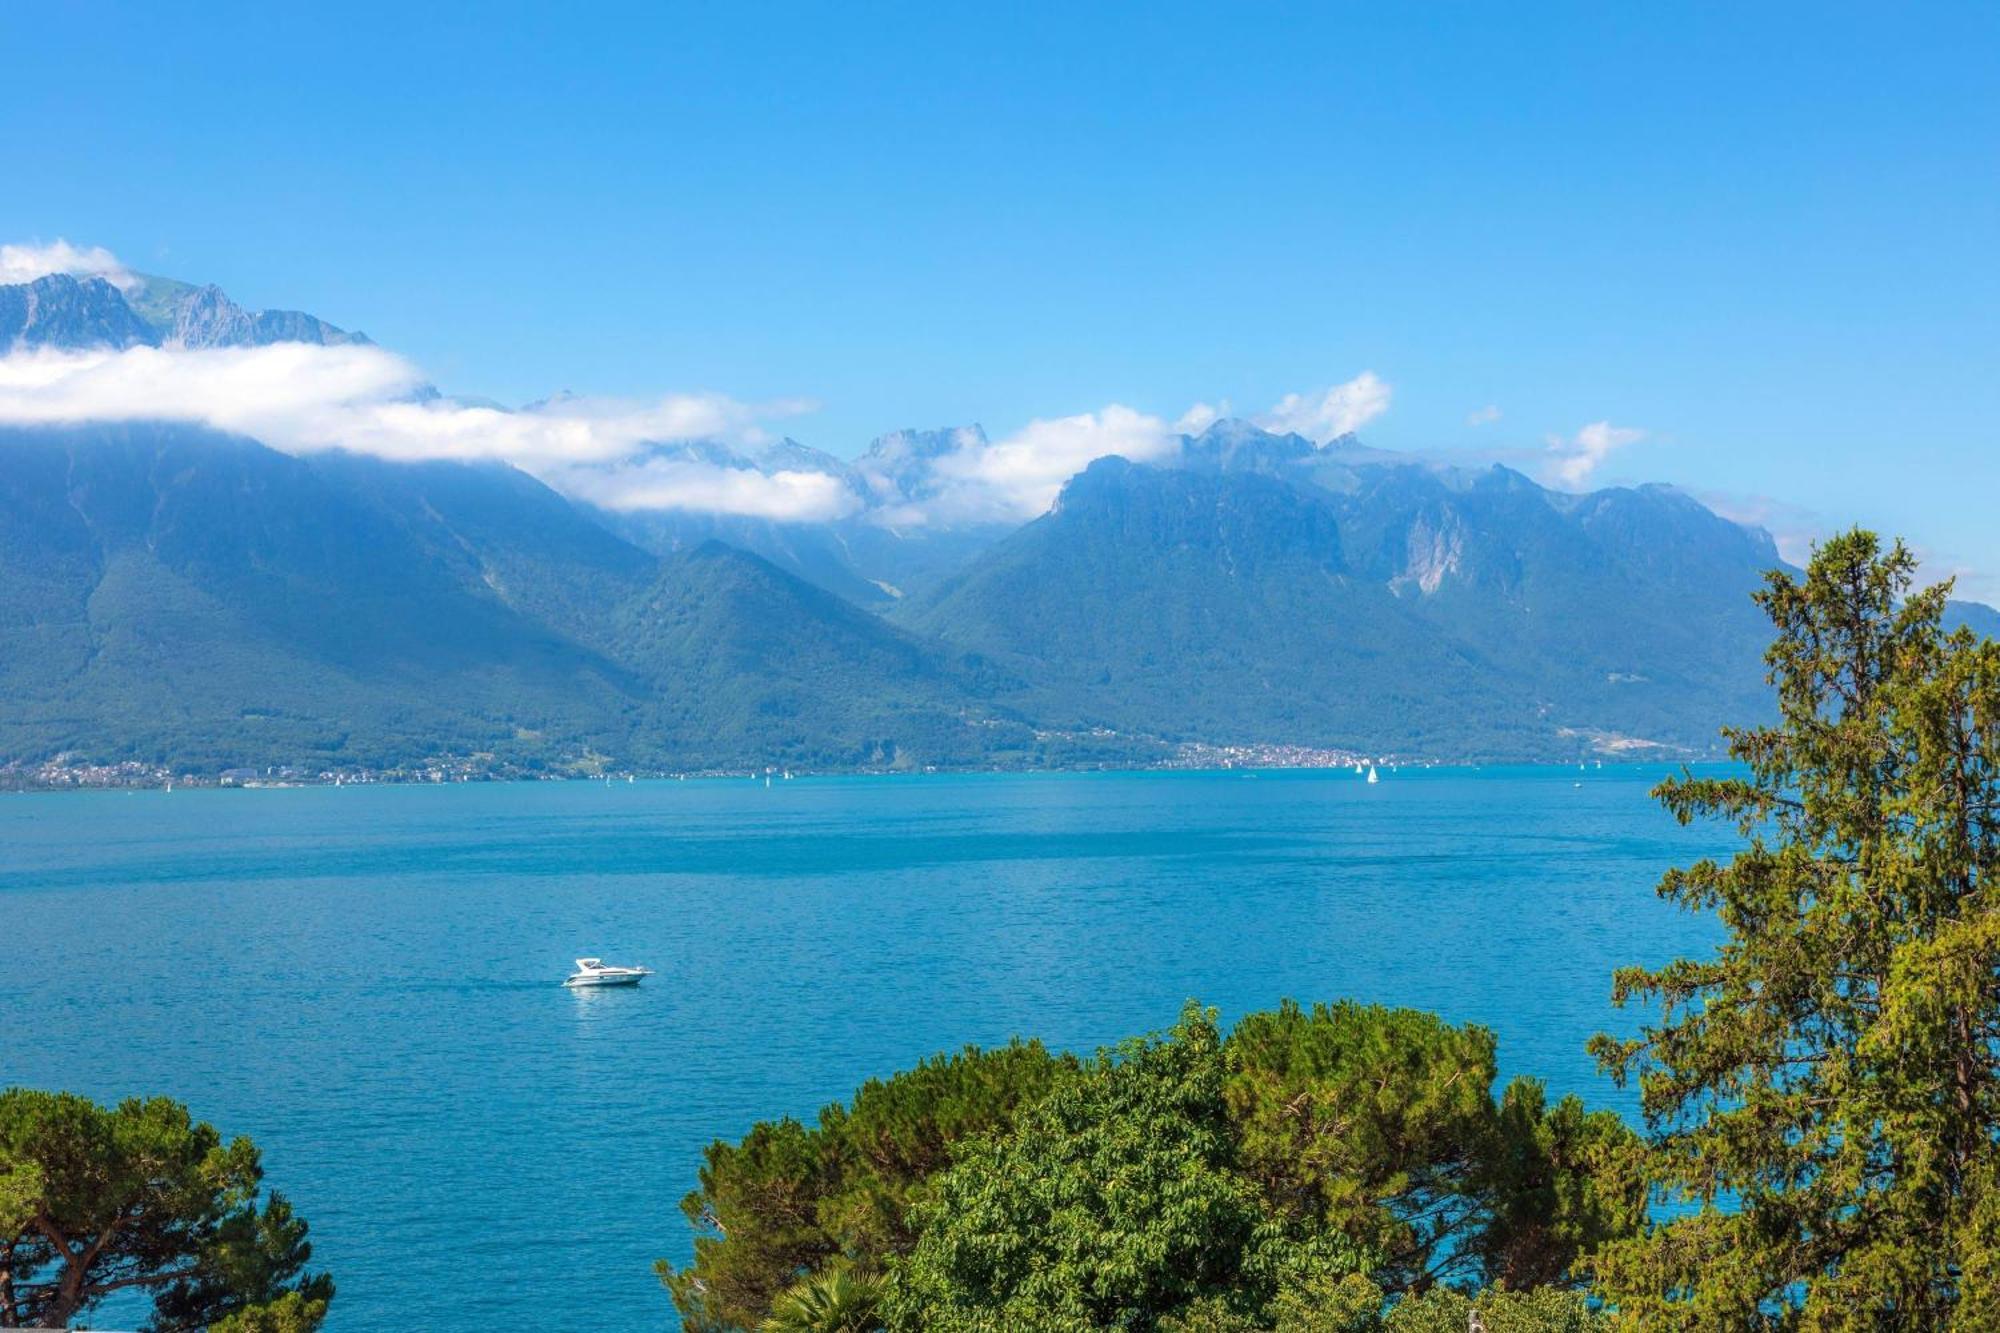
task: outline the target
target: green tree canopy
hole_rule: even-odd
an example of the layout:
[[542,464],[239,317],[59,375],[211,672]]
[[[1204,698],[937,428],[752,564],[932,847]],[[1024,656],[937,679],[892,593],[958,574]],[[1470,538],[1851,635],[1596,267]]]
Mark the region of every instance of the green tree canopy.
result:
[[697,1228],[694,1263],[681,1270],[663,1261],[656,1267],[690,1333],[753,1328],[769,1316],[780,1296],[817,1270],[842,1259],[866,1277],[915,1243],[905,1213],[926,1181],[949,1165],[956,1144],[1007,1128],[1022,1107],[1039,1099],[1074,1059],[1052,1055],[1037,1042],[1017,1042],[989,1052],[974,1048],[930,1059],[889,1079],[868,1081],[848,1106],[828,1105],[813,1128],[790,1118],[757,1124],[740,1143],[715,1142],[707,1149],[698,1188],[683,1199],[682,1209]]
[[1279,1009],[1245,1015],[1229,1038],[1228,1101],[1241,1138],[1243,1165],[1279,1215],[1331,1226],[1381,1257],[1373,1276],[1387,1291],[1424,1290],[1436,1283],[1500,1282],[1519,1288],[1569,1281],[1577,1254],[1639,1225],[1644,1188],[1617,1168],[1629,1163],[1634,1136],[1612,1112],[1588,1113],[1573,1096],[1549,1108],[1540,1082],[1516,1078],[1496,1103],[1497,1058],[1494,1034],[1478,1026],[1453,1027],[1434,1015],[1344,1002],[1307,1011],[1288,1000]]
[[1491,1333],[1600,1333],[1608,1327],[1607,1317],[1593,1311],[1580,1293],[1545,1287],[1526,1291],[1499,1289],[1470,1294],[1439,1287],[1399,1303],[1382,1324],[1384,1333],[1466,1333],[1470,1329]]
[[1735,824],[1745,843],[1733,858],[1670,871],[1660,893],[1692,909],[1717,911],[1729,935],[1714,957],[1619,973],[1615,998],[1658,1002],[1658,1021],[1631,1040],[1598,1037],[1593,1048],[1618,1078],[1637,1078],[1654,1144],[1646,1168],[1669,1207],[1644,1235],[1609,1245],[1596,1264],[1601,1288],[1634,1327],[1663,1330],[2000,1328],[2000,927],[1994,875],[2000,854],[2000,646],[1940,630],[1945,588],[1910,593],[1915,561],[1900,544],[1885,552],[1872,534],[1855,531],[1820,546],[1802,579],[1777,571],[1759,597],[1779,632],[1768,658],[1782,713],[1777,724],[1728,733],[1745,777],[1684,777],[1662,784],[1660,796],[1682,823],[1707,816]]
[[289,1290],[272,1302],[244,1308],[209,1326],[208,1333],[316,1333],[325,1317],[328,1302],[324,1299],[311,1299],[299,1290]]
[[660,1267],[691,1330],[840,1326],[871,1305],[892,1329],[1149,1328],[1186,1332],[1373,1333],[1397,1298],[1437,1287],[1574,1285],[1581,1254],[1640,1225],[1646,1194],[1633,1169],[1638,1140],[1620,1120],[1569,1098],[1550,1106],[1539,1082],[1518,1078],[1497,1097],[1493,1035],[1415,1012],[1348,1003],[1304,1009],[1292,1003],[1244,1017],[1225,1041],[1213,1014],[1191,1003],[1171,1033],[1130,1041],[1087,1062],[1052,1057],[1032,1043],[935,1059],[826,1109],[814,1129],[787,1119],[758,1125],[739,1143],[710,1146],[700,1188],[683,1205],[702,1230],[690,1269]]
[[913,1210],[918,1242],[891,1282],[886,1321],[890,1329],[951,1330],[1151,1328],[1160,1318],[1207,1296],[1260,1310],[1291,1271],[1361,1270],[1369,1257],[1327,1235],[1305,1238],[1266,1215],[1253,1184],[1235,1170],[1238,1146],[1223,1094],[1226,1070],[1215,1016],[1192,1005],[1164,1039],[1130,1041],[1059,1084],[1004,1137],[974,1144]]
[[258,1151],[247,1138],[224,1142],[213,1126],[193,1121],[185,1106],[168,1099],[129,1100],[111,1109],[71,1094],[11,1088],[0,1096],[0,1326],[65,1325],[115,1292],[138,1288],[153,1297],[154,1315],[149,1327],[161,1333],[200,1329],[250,1307],[284,1301],[289,1293],[312,1309],[315,1323],[333,1292],[327,1276],[303,1274],[310,1254],[305,1225],[277,1193],[257,1207],[262,1173]]

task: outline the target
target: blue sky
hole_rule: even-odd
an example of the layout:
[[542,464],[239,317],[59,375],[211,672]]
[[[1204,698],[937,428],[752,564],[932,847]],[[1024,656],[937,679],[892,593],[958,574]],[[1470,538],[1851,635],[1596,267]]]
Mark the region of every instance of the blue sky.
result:
[[519,402],[562,388],[605,396],[705,390],[752,402],[805,396],[821,405],[785,429],[844,456],[884,429],[979,421],[996,433],[1117,403],[1171,420],[1197,400],[1249,412],[1371,370],[1393,387],[1393,403],[1364,433],[1381,446],[1531,457],[1596,422],[1643,434],[1608,456],[1589,481],[1670,480],[1794,532],[1859,520],[1902,534],[2000,596],[2000,261],[2000,8],[1988,6],[1466,6],[396,6],[340,5],[309,16],[251,7],[78,4],[10,7],[0,19],[8,76],[0,82],[0,239],[104,245],[136,268],[219,283],[245,303],[299,307],[368,331],[453,391]]

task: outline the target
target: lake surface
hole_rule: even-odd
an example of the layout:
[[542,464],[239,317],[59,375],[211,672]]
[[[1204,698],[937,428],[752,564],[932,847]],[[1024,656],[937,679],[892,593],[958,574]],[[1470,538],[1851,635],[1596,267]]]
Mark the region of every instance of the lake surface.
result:
[[[1233,1016],[1291,997],[1414,1005],[1496,1029],[1504,1067],[1629,1111],[1581,1050],[1592,1031],[1626,1026],[1607,1004],[1611,969],[1709,947],[1713,927],[1655,900],[1660,870],[1729,844],[1721,830],[1679,830],[1646,794],[1666,768],[1387,771],[1373,788],[1347,772],[1002,775],[731,781],[59,794],[0,798],[0,1083],[71,1089],[102,1099],[165,1093],[263,1148],[269,1182],[293,1198],[338,1289],[330,1331],[674,1328],[673,1313],[649,1266],[691,1251],[678,1201],[693,1185],[702,1145],[782,1112],[808,1116],[824,1103],[937,1050],[1031,1034],[1079,1051],[1170,1024],[1191,995]],[[651,965],[661,973],[633,991],[573,994],[558,984],[578,955]]]

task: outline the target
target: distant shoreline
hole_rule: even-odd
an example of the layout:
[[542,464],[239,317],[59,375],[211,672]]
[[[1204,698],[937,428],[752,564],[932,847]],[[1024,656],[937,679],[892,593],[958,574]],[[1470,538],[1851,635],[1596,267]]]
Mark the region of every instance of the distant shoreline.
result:
[[1559,758],[1425,758],[1316,750],[1305,747],[1226,747],[1196,746],[1151,763],[1114,762],[1058,765],[949,765],[884,768],[787,769],[782,766],[677,770],[611,769],[595,772],[532,773],[520,771],[431,768],[396,770],[331,770],[310,774],[276,768],[252,776],[124,771],[124,766],[99,766],[96,772],[52,777],[24,774],[0,774],[0,795],[71,792],[201,790],[270,790],[354,786],[430,787],[480,784],[661,782],[668,781],[786,781],[810,778],[903,777],[993,774],[1188,773],[1333,771],[1374,766],[1390,775],[1404,770],[1502,768],[1592,769],[1638,765],[1717,762],[1721,755],[1667,752]]

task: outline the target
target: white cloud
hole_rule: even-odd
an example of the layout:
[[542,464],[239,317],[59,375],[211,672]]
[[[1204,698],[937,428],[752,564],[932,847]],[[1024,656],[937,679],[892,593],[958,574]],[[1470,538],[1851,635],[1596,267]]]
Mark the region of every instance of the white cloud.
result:
[[1467,414],[1466,425],[1475,427],[1493,423],[1499,421],[1503,415],[1502,411],[1497,405],[1489,404]]
[[[187,421],[246,436],[292,454],[342,448],[398,461],[502,459],[568,493],[614,509],[683,509],[795,520],[825,520],[852,514],[866,503],[843,478],[802,467],[755,468],[731,451],[767,444],[766,422],[812,409],[801,401],[747,404],[720,394],[675,394],[644,400],[560,398],[515,411],[423,396],[425,376],[409,361],[374,345],[323,346],[288,343],[250,348],[24,351],[0,358],[0,425],[152,420]],[[1046,512],[1065,483],[1096,459],[1116,454],[1137,462],[1167,462],[1178,452],[1181,433],[1198,433],[1228,413],[1228,404],[1197,403],[1173,423],[1119,404],[1072,416],[1035,420],[998,441],[962,430],[949,450],[928,463],[920,491],[907,501],[887,478],[874,478],[877,520],[888,525],[1020,521]],[[1350,433],[1388,408],[1390,388],[1371,372],[1327,390],[1286,396],[1259,424],[1324,440]],[[0,280],[21,281],[57,270],[128,278],[114,254],[57,243],[0,246]],[[707,441],[726,448],[688,450],[660,446]]]
[[1635,428],[1614,426],[1608,421],[1598,421],[1582,427],[1569,439],[1553,435],[1547,437],[1547,472],[1553,479],[1566,486],[1577,487],[1583,485],[1610,454],[1619,449],[1647,438],[1647,431]]
[[[569,494],[613,509],[682,509],[801,521],[829,520],[856,513],[865,503],[842,478],[799,467],[759,470],[731,452],[768,443],[767,423],[812,408],[800,400],[750,405],[720,394],[679,394],[644,400],[563,397],[515,411],[419,396],[426,379],[412,363],[377,346],[286,343],[248,348],[37,349],[0,357],[0,425],[150,420],[187,421],[246,436],[291,454],[342,448],[398,461],[494,459],[517,466]],[[891,526],[1022,521],[1046,512],[1065,483],[1096,459],[1116,454],[1137,462],[1167,462],[1178,453],[1181,435],[1210,425],[1228,409],[1199,403],[1174,422],[1113,403],[1097,411],[1034,421],[992,442],[975,430],[959,431],[950,450],[930,461],[923,491],[909,502],[894,497],[886,479],[876,478],[876,520]],[[1388,387],[1367,374],[1300,407],[1296,396],[1286,401],[1339,434],[1382,409]],[[661,445],[700,441],[728,446],[708,452],[664,449]]]
[[765,474],[709,461],[647,459],[650,444],[701,439],[756,446],[769,438],[760,423],[810,408],[800,401],[751,406],[718,394],[681,394],[640,401],[567,398],[516,412],[413,397],[424,377],[406,360],[377,347],[286,343],[254,348],[25,351],[0,358],[0,424],[59,424],[95,421],[186,420],[251,437],[291,454],[342,448],[403,461],[501,459],[586,498],[623,508],[683,508],[771,517],[831,517],[842,511],[839,482],[809,472]]
[[0,286],[26,283],[51,274],[64,273],[82,276],[102,276],[124,289],[137,282],[112,253],[101,247],[79,248],[62,239],[45,245],[23,244],[0,244]]
[[1276,433],[1295,433],[1322,443],[1354,432],[1389,409],[1392,387],[1368,370],[1353,379],[1322,391],[1288,394],[1267,413],[1255,418],[1256,424]]
[[[570,398],[517,411],[436,401],[393,400],[344,405],[325,426],[296,441],[303,448],[343,447],[396,459],[502,459],[537,474],[580,465],[612,464],[637,457],[653,442],[715,440],[744,445],[762,444],[768,437],[758,421],[802,410],[798,403],[754,407],[718,394],[680,394],[642,401]],[[269,441],[269,432],[252,432],[260,438]]]
[[1218,405],[1211,405],[1205,402],[1198,402],[1191,406],[1173,425],[1174,432],[1187,435],[1199,435],[1217,421],[1227,416],[1229,411],[1229,401],[1225,400]]
[[1164,420],[1114,403],[1097,412],[1033,421],[1009,437],[942,456],[935,469],[943,484],[937,499],[928,506],[935,520],[1019,520],[1046,513],[1065,482],[1099,458],[1116,454],[1139,463],[1172,457],[1179,449],[1179,434]]
[[836,477],[824,473],[786,470],[769,473],[686,459],[645,458],[596,468],[582,467],[561,469],[547,479],[560,490],[608,508],[622,511],[675,509],[738,515],[792,522],[828,521],[848,516],[861,507],[861,500]]
[[295,450],[336,446],[341,425],[372,402],[412,391],[422,380],[412,367],[390,353],[368,346],[321,347],[303,344],[277,344],[270,347],[186,350],[139,347],[121,351],[22,351],[0,359],[0,420],[16,424],[162,419],[198,421],[220,429],[254,434],[276,447]]
[[1948,580],[1952,582],[1951,599],[1973,601],[2000,608],[2000,581],[1986,575],[1976,566],[1948,558],[1920,546],[1916,551],[1919,561],[1915,584],[1921,588]]

